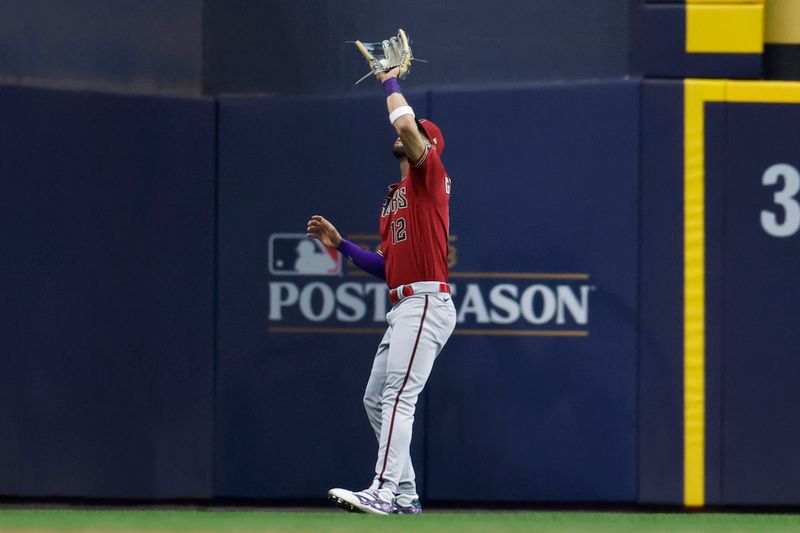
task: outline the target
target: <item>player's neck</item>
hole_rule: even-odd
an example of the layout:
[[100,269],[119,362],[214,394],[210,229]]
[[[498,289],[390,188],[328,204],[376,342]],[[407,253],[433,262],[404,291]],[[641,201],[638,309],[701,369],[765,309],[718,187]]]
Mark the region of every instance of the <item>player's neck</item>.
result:
[[410,167],[410,166],[409,162],[407,158],[404,158],[400,160],[400,172],[401,176],[400,177],[401,179],[407,175],[409,171]]

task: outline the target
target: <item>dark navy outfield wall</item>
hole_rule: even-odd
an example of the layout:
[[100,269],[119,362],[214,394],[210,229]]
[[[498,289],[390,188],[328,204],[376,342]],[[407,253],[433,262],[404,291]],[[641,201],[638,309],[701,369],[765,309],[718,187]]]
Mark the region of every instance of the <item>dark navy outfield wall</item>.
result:
[[[452,180],[450,260],[459,324],[434,369],[416,421],[414,456],[423,495],[440,500],[586,501],[633,502],[636,498],[636,345],[639,86],[638,81],[536,86],[505,90],[409,92],[408,96],[418,113],[440,121],[447,144],[443,157]],[[400,177],[389,150],[395,135],[386,118],[384,97],[379,95],[345,99],[224,98],[220,101],[219,166],[219,282],[215,491],[218,496],[279,498],[320,497],[331,485],[367,486],[373,469],[377,447],[360,402],[388,308],[384,288],[347,267],[332,266],[330,275],[312,275],[299,267],[306,217],[319,212],[334,221],[343,233],[367,246],[376,246],[379,210],[387,185]],[[566,298],[584,303],[585,315],[569,313]]]
[[[715,404],[708,421],[713,485],[706,488],[723,504],[797,505],[800,500],[800,461],[795,448],[800,439],[800,419],[797,415],[800,396],[796,378],[800,373],[800,279],[800,207],[797,194],[800,189],[800,154],[796,151],[800,140],[800,103],[750,103],[730,102],[706,105],[707,252],[708,326],[709,394]],[[761,222],[768,212],[774,221],[772,227]]]
[[[325,336],[269,333],[271,270],[293,271],[297,244],[304,239],[305,224],[311,214],[320,213],[336,221],[344,234],[375,231],[370,206],[379,205],[385,193],[384,177],[396,174],[396,165],[388,149],[392,141],[385,110],[385,98],[378,94],[371,98],[292,100],[261,98],[223,98],[219,104],[219,274],[218,290],[217,443],[215,454],[215,492],[222,497],[297,498],[322,497],[332,484],[361,487],[368,480],[376,442],[360,406],[376,335]],[[288,258],[270,258],[271,234],[295,234],[274,242],[277,254],[280,241],[289,241]],[[424,98],[413,98],[421,114],[428,114]],[[425,435],[424,430],[417,434],[417,444]],[[424,416],[417,420],[424,428]]]
[[[367,247],[376,247],[378,210],[388,183],[397,179],[397,164],[387,151],[394,138],[381,94],[332,98],[225,97],[217,100],[132,97],[0,87],[0,175],[4,191],[0,201],[0,496],[168,499],[173,498],[321,498],[332,485],[360,487],[371,477],[375,445],[360,399],[389,304],[383,286],[304,239],[304,223],[314,212],[329,216],[346,236]],[[406,91],[417,112],[439,121],[448,143],[443,157],[453,184],[449,260],[459,325],[435,367],[419,406],[413,450],[422,494],[428,501],[683,503],[683,86],[681,82],[619,81],[550,84],[476,90]],[[796,124],[798,104],[757,102],[761,85],[730,82],[756,102],[712,102],[705,105],[706,267],[705,497],[708,504],[797,504],[796,404],[798,290],[792,276],[798,265]],[[790,235],[772,235],[760,221],[769,211]],[[774,185],[763,181],[769,172],[778,172]]]
[[661,81],[645,80],[642,85],[640,212],[639,375],[639,498],[644,504],[681,504],[683,491],[683,183],[683,81]]
[[[683,504],[684,495],[684,355],[684,173],[689,167],[704,180],[704,291],[705,295],[703,409],[704,462],[701,491],[706,505],[798,505],[800,497],[796,481],[800,472],[800,460],[795,452],[800,433],[796,376],[800,373],[797,320],[800,315],[800,286],[795,275],[800,265],[800,207],[796,196],[800,190],[800,161],[796,150],[800,136],[800,85],[782,85],[786,92],[775,98],[776,85],[765,82],[716,82],[714,98],[702,107],[703,135],[684,141],[685,94],[683,81],[648,81],[644,81],[642,99],[641,243],[640,247],[639,502],[646,504]],[[690,158],[684,166],[684,150],[703,146],[703,158]]]
[[[14,496],[73,496],[95,498],[318,498],[332,485],[361,486],[369,481],[376,447],[361,406],[361,396],[388,305],[383,286],[335,263],[333,276],[298,276],[297,253],[307,215],[320,211],[335,220],[345,234],[370,247],[376,244],[377,214],[386,186],[398,173],[388,149],[393,140],[382,95],[331,99],[224,98],[215,116],[213,102],[3,88],[0,101],[7,126],[2,130],[3,226],[3,368],[0,392],[0,494]],[[438,500],[603,501],[631,502],[636,500],[636,332],[638,82],[535,86],[491,91],[407,92],[418,113],[439,119],[449,142],[444,157],[453,180],[451,260],[460,327],[438,363],[419,408],[414,450],[422,495]],[[478,147],[475,138],[481,126],[486,134]],[[303,292],[291,303],[291,285]],[[325,311],[330,294],[336,299],[333,310]],[[481,488],[467,495],[465,485]]]
[[[618,79],[628,75],[636,0],[409,2],[403,8],[361,1],[153,0],[9,0],[0,7],[0,82],[132,92],[326,94],[355,93],[358,97],[296,101],[222,98],[216,123],[210,102],[110,97],[106,95],[5,91],[0,169],[7,180],[6,275],[7,363],[4,419],[13,430],[0,437],[8,468],[0,471],[0,493],[100,497],[316,497],[331,484],[365,484],[374,447],[359,401],[387,302],[380,287],[344,266],[336,276],[293,284],[291,272],[304,219],[315,210],[329,214],[363,245],[376,246],[374,211],[395,168],[385,149],[392,140],[382,99],[369,82],[353,89],[366,66],[347,39],[380,39],[405,26],[419,56],[432,62],[415,66],[412,86],[435,91],[410,95],[418,112],[440,119],[450,141],[446,158],[455,183],[451,255],[460,325],[420,404],[414,453],[424,495],[441,499],[491,499],[631,501],[635,498],[635,442],[638,82],[525,85],[540,80]],[[352,334],[286,333],[278,328],[346,326],[358,331]],[[213,491],[207,463],[213,416],[215,432]],[[337,307],[325,318],[325,299],[333,289]],[[215,205],[215,164],[218,170],[219,202]],[[339,451],[336,462],[320,441]],[[303,304],[321,318],[306,319]],[[471,85],[494,89],[446,90]],[[61,433],[65,444],[50,454]]]
[[[437,499],[552,501],[636,501],[636,345],[638,173],[639,85],[638,81],[536,86],[521,90],[432,92],[431,112],[449,134],[445,158],[454,181],[451,231],[458,235],[458,264],[452,269],[459,292],[455,297],[462,330],[503,327],[544,334],[540,336],[455,335],[435,372],[429,395],[428,496]],[[540,326],[520,321],[500,327],[493,318],[492,291],[505,284],[518,285],[520,294],[537,286],[586,292],[588,311],[585,324],[558,318]],[[468,314],[470,300],[463,291],[477,285],[489,297],[490,325],[479,312]],[[530,273],[530,279],[512,284],[504,272]],[[547,274],[586,274],[584,279],[544,279]],[[557,336],[570,330],[585,331],[587,336]],[[476,277],[488,272],[496,276],[488,282]],[[532,301],[537,313],[541,302]]]
[[111,498],[211,498],[214,239],[214,105],[212,101],[112,96],[103,94],[0,88],[0,180],[0,281],[0,495]]

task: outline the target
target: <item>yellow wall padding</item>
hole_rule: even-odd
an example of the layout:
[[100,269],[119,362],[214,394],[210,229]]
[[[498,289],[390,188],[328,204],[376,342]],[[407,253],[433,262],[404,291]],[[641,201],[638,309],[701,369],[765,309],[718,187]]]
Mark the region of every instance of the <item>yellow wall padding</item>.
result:
[[765,42],[771,44],[800,44],[800,0],[769,0],[766,5],[765,14]]
[[684,438],[684,502],[687,507],[703,507],[705,499],[705,294],[704,135],[704,105],[706,101],[713,100],[724,101],[726,81],[687,80],[685,81],[684,104]]
[[727,86],[726,97],[726,102],[751,103],[797,104],[800,104],[800,82],[782,81],[729,81]]
[[764,4],[692,4],[686,5],[686,51],[690,53],[763,53],[763,32]]
[[[686,0],[685,4],[759,4],[763,5],[765,2],[765,0]],[[770,3],[774,0],[769,0]]]
[[684,461],[684,504],[688,507],[699,507],[705,505],[705,422],[706,418],[705,361],[705,162],[704,132],[705,126],[705,103],[710,102],[800,104],[800,82],[735,81],[723,80],[701,80],[687,79],[684,83]]

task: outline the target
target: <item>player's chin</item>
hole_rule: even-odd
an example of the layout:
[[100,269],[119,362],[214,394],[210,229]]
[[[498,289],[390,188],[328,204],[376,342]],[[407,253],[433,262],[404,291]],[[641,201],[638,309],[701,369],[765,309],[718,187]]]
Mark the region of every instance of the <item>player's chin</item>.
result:
[[392,153],[395,158],[399,160],[401,160],[407,157],[407,154],[404,146],[400,144],[395,144],[392,149]]

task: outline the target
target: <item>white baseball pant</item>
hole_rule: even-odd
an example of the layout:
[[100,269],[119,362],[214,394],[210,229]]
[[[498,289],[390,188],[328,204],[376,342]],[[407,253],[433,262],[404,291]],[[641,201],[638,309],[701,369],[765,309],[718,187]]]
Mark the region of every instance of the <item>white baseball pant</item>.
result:
[[394,305],[387,315],[388,328],[378,347],[364,397],[364,406],[379,443],[373,488],[390,488],[393,492],[416,496],[415,474],[410,455],[410,447],[415,409],[418,397],[426,383],[435,360],[453,331],[456,321],[456,311],[450,294],[434,291],[421,293],[415,290],[413,295],[403,298]]

